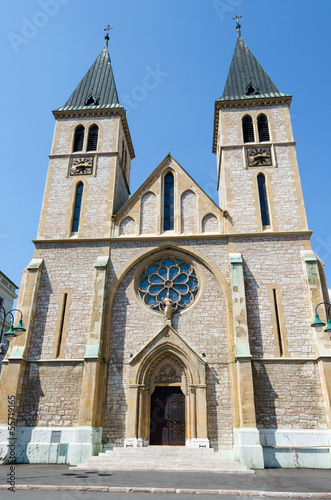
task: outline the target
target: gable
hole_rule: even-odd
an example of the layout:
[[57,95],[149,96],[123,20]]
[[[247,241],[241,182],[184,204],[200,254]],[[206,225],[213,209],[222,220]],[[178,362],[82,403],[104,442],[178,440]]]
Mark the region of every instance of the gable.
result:
[[[169,154],[117,214],[114,223],[114,236],[141,236],[164,235],[168,236],[181,234],[188,235],[210,233],[219,234],[224,232],[224,221],[223,212],[189,175]],[[165,231],[164,190],[164,178],[169,172],[174,176],[173,216],[173,229]]]

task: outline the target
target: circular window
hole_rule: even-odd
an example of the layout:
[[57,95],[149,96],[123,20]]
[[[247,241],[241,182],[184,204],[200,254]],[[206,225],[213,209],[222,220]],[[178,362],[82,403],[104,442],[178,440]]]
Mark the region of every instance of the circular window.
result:
[[139,294],[141,298],[148,307],[161,312],[163,311],[163,301],[169,295],[173,303],[173,312],[184,309],[191,305],[195,299],[199,288],[199,282],[195,271],[192,265],[180,259],[172,257],[168,257],[160,259],[148,264],[139,278],[138,287]]

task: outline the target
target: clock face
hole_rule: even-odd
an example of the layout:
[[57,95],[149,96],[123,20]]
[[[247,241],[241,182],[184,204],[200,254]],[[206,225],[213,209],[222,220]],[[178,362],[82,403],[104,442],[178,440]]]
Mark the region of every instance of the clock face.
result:
[[91,157],[73,157],[75,158],[71,158],[71,163],[69,172],[70,176],[85,175],[91,175],[93,170],[93,158]]
[[266,146],[267,147],[257,147],[247,148],[247,154],[248,166],[272,166],[271,148]]

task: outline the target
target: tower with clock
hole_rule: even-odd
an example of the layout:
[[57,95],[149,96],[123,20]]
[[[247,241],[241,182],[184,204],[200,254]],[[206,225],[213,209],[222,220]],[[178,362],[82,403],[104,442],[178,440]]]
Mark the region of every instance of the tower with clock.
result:
[[[171,455],[171,466],[203,471],[227,470],[247,472],[248,468],[280,467],[331,467],[331,412],[330,408],[331,362],[330,324],[325,330],[328,296],[323,264],[311,248],[289,111],[292,96],[279,90],[243,41],[237,15],[238,40],[223,94],[215,103],[213,150],[217,159],[219,204],[212,200],[169,153],[132,196],[129,189],[131,162],[134,152],[125,110],[119,101],[108,51],[108,33],[103,50],[63,107],[54,110],[55,130],[34,256],[24,271],[17,306],[22,311],[27,332],[13,340],[2,365],[0,387],[2,401],[15,401],[16,421],[16,457],[18,462],[83,464],[88,468],[132,468],[132,456],[142,469],[168,470]],[[0,405],[0,458],[9,457],[8,405]],[[313,320],[316,306],[322,320]]]

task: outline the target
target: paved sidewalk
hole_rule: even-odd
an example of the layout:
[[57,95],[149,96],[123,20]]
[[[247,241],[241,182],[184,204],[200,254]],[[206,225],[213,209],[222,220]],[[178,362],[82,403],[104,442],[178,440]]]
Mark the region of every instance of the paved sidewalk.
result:
[[[255,474],[231,474],[176,472],[131,472],[113,471],[86,472],[82,473],[69,470],[68,466],[56,465],[31,465],[20,464],[15,466],[15,473],[16,491],[33,489],[43,491],[86,491],[118,493],[130,493],[179,494],[183,493],[230,496],[258,496],[304,498],[331,498],[331,470],[304,469],[275,469],[257,470]],[[0,470],[0,482],[2,491],[6,488],[7,476],[9,469],[9,465],[1,465]]]

